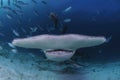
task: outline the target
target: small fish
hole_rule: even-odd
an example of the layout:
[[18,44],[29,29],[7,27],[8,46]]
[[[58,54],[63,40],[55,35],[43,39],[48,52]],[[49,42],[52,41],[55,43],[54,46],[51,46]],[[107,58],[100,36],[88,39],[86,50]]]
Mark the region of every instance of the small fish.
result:
[[14,48],[16,48],[12,43],[8,43],[9,47]]
[[38,28],[36,27],[32,27],[30,29],[32,32],[36,32]]
[[40,16],[39,12],[36,10],[34,10],[34,13],[36,16]]
[[3,6],[2,9],[10,11],[12,11],[12,9],[11,8],[7,6]]
[[8,19],[12,19],[14,17],[10,14],[6,14],[6,16]]
[[71,19],[65,19],[64,22],[67,23],[71,22]]
[[5,7],[1,7],[4,9],[10,11],[15,14],[18,15],[18,13],[16,11],[9,7],[7,6],[3,6]]
[[18,4],[22,6],[25,6],[29,4],[22,1],[17,1],[17,5]]
[[50,18],[51,18],[54,24],[54,27],[57,28],[58,26],[58,19],[56,15],[52,12],[50,14]]
[[46,4],[48,3],[44,1],[40,1],[44,4]]
[[12,49],[11,52],[14,53],[18,53],[18,50],[16,49]]
[[14,10],[11,11],[16,15],[18,15],[18,13]]
[[35,0],[30,0],[35,4],[37,4],[37,1]]
[[23,28],[20,29],[25,33],[26,33],[26,30]]
[[36,26],[42,31],[44,31],[44,30],[41,26],[37,24]]
[[73,8],[70,6],[63,11],[63,12],[67,12],[71,10]]
[[14,4],[15,7],[19,9],[23,9],[22,8],[20,5],[16,4]]
[[12,31],[15,36],[20,36],[18,32],[17,31],[13,29]]

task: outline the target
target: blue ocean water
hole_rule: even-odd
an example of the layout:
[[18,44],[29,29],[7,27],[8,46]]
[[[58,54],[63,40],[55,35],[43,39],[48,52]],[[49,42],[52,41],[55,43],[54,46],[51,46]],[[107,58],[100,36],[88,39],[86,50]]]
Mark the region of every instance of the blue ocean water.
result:
[[[62,34],[60,30],[55,28],[53,22],[50,17],[50,13],[53,12],[56,16],[57,17],[59,22],[59,26],[57,26],[61,29],[64,28],[65,24],[67,27],[67,31],[66,29],[65,34],[73,33],[74,34],[79,34],[95,36],[104,36],[108,39],[110,39],[108,42],[102,45],[95,47],[86,48],[80,49],[76,52],[76,55],[82,56],[82,61],[98,61],[102,62],[103,60],[103,63],[107,61],[119,61],[120,59],[120,41],[120,1],[118,0],[11,0],[10,4],[9,6],[8,0],[3,0],[3,6],[0,0],[0,42],[4,44],[5,43],[6,44],[10,42],[12,42],[13,39],[18,38],[30,37],[31,36],[46,34],[58,34],[56,35]],[[20,49],[30,52],[38,53],[39,51],[40,50],[32,49],[34,50],[30,49],[26,50],[21,48]],[[16,1],[21,1],[21,3],[17,3]],[[41,54],[35,54],[39,56]],[[15,3],[16,4],[18,5],[16,7]],[[51,29],[56,29],[54,30]],[[18,49],[19,51],[19,46]]]
[[[108,44],[106,44],[103,46],[101,47],[105,48],[104,51],[110,54],[106,54],[107,56],[110,55],[114,56],[114,55],[118,57],[120,51],[119,50],[119,39],[120,41],[119,34],[119,26],[120,14],[119,16],[120,10],[120,5],[119,7],[120,2],[118,0],[112,1],[114,0],[105,0],[107,1],[101,0],[96,1],[94,0],[90,0],[92,1],[86,0],[82,1],[76,0],[77,1],[69,0],[45,0],[44,3],[40,0],[36,1],[38,3],[32,2],[35,0],[27,0],[22,2],[27,3],[29,4],[25,5],[21,5],[21,9],[20,9],[13,5],[13,1],[11,1],[10,7],[8,4],[7,0],[4,0],[3,3],[4,3],[3,6],[7,6],[11,8],[17,12],[19,14],[17,15],[14,13],[1,8],[0,11],[0,17],[1,25],[2,27],[0,28],[1,34],[3,34],[6,36],[1,35],[0,41],[1,40],[7,42],[12,41],[12,40],[17,37],[13,34],[12,30],[14,29],[21,35],[18,37],[24,37],[27,35],[33,36],[32,35],[49,34],[58,34],[59,32],[58,30],[49,32],[48,30],[51,30],[49,29],[54,28],[54,26],[49,16],[50,12],[54,12],[57,16],[61,25],[66,24],[68,27],[66,34],[68,33],[72,33],[90,35],[103,36],[108,37],[106,38],[112,37],[112,38]],[[38,30],[31,35],[30,32],[29,28],[32,27],[36,27],[38,26],[48,29],[46,30],[40,31],[42,30]],[[64,19],[68,19],[69,17],[71,20],[71,22],[65,23],[64,24]],[[72,7],[70,11],[66,12],[63,11],[69,7]],[[9,18],[5,16],[8,14],[11,14],[12,19],[7,19]],[[24,32],[20,29],[22,28],[26,30],[26,32]],[[36,10],[38,13],[38,15],[36,14],[35,13]],[[104,54],[102,54],[102,55],[106,55]]]

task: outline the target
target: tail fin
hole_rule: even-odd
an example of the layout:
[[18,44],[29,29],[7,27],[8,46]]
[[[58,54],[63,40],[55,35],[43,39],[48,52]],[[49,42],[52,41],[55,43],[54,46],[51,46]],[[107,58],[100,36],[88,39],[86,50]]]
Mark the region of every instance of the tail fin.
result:
[[109,43],[111,41],[112,37],[113,36],[111,36],[107,38],[105,43]]

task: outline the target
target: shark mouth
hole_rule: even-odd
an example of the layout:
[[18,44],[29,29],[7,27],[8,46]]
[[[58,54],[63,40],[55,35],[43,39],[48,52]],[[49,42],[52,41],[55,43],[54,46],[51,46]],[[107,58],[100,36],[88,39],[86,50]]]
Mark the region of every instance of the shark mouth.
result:
[[57,61],[59,62],[64,61],[69,59],[74,55],[74,51],[72,50],[58,49],[49,49],[45,51],[45,54],[48,60]]
[[71,50],[59,49],[50,49],[46,50],[46,52],[74,52]]
[[67,54],[65,55],[75,52],[73,50],[69,50],[61,49],[49,49],[45,51],[46,53],[59,55],[65,54],[63,55]]

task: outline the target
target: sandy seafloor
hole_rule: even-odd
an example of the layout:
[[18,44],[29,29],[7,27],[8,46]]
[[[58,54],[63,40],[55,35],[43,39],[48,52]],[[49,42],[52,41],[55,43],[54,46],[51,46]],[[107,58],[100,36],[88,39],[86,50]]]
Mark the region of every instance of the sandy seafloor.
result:
[[58,63],[45,60],[43,56],[41,54],[41,56],[36,55],[33,53],[21,52],[15,53],[11,52],[11,49],[6,49],[4,48],[0,50],[0,80],[120,80],[120,62],[118,61],[114,62],[102,63],[93,63],[89,62],[81,63],[80,61],[78,62],[70,62],[70,61],[63,63]]

